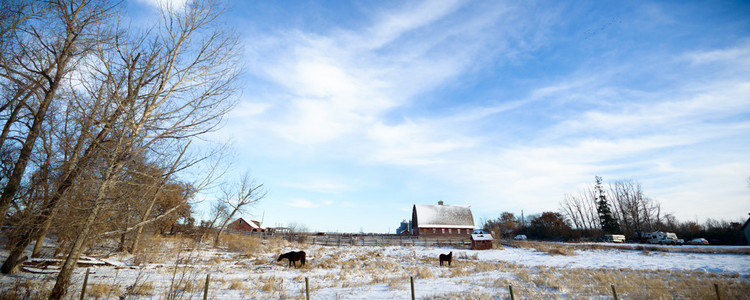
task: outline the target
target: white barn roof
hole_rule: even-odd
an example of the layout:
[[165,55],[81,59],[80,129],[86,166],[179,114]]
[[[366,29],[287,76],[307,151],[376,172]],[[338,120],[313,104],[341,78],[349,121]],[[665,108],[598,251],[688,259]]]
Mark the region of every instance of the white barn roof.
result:
[[413,210],[416,217],[416,226],[423,228],[429,227],[450,228],[462,228],[474,229],[474,222],[473,217],[469,205],[427,205],[415,204]]
[[262,229],[256,222],[258,221],[248,220],[245,219],[240,217],[234,222],[243,222],[249,225],[251,228],[256,229]]
[[493,240],[492,236],[489,234],[472,234],[472,239],[477,241],[482,240]]

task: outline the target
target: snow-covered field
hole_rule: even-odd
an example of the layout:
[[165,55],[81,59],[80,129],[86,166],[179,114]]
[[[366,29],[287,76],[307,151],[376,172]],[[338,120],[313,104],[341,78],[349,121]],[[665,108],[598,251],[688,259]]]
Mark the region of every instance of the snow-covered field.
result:
[[[715,297],[714,283],[718,283],[725,300],[750,295],[750,256],[746,254],[718,254],[607,249],[583,250],[564,250],[565,245],[550,243],[542,247],[507,247],[480,251],[431,247],[369,246],[335,247],[289,243],[282,240],[263,241],[243,240],[218,248],[178,239],[161,239],[148,250],[137,255],[112,254],[106,258],[110,265],[91,267],[86,294],[94,298],[116,298],[129,292],[128,298],[202,298],[206,275],[210,274],[209,299],[305,299],[305,277],[309,282],[311,299],[408,299],[411,295],[410,277],[414,278],[415,296],[419,299],[500,299],[509,297],[509,285],[513,286],[515,296],[521,298],[603,298],[612,296],[611,284],[615,284],[619,296],[625,298],[692,298]],[[5,295],[10,290],[19,295],[24,288],[49,289],[55,274],[34,274],[23,272],[19,274],[0,276]],[[286,261],[276,262],[279,253],[298,249],[307,251],[307,265],[301,268],[289,268]],[[86,268],[78,268],[68,295],[78,297]],[[438,254],[453,252],[452,267],[439,267]],[[0,258],[4,259],[8,252],[1,252]]]

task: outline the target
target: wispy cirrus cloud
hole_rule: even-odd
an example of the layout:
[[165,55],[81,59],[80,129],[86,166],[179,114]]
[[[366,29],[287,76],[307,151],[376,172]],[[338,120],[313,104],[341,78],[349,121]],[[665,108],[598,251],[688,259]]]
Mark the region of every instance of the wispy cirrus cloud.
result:
[[[530,4],[456,2],[412,2],[390,9],[369,11],[366,20],[353,27],[316,31],[300,28],[263,33],[247,39],[249,73],[266,84],[259,95],[247,95],[227,127],[239,141],[263,141],[252,144],[252,151],[282,167],[276,186],[286,191],[283,202],[292,207],[321,207],[325,202],[314,197],[323,194],[356,209],[366,206],[364,198],[382,197],[383,207],[398,207],[421,197],[440,197],[450,203],[469,203],[479,212],[555,210],[562,196],[601,175],[607,180],[631,178],[644,181],[644,186],[668,208],[680,207],[680,200],[694,203],[695,210],[710,209],[699,200],[711,198],[711,185],[718,186],[750,167],[738,148],[747,148],[750,107],[748,66],[750,47],[746,41],[732,42],[723,47],[683,47],[662,51],[661,44],[640,38],[642,26],[658,28],[679,26],[680,19],[657,4],[641,8],[649,13],[642,17],[608,16],[578,25],[568,14],[581,12],[563,5],[540,8]],[[579,41],[581,28],[603,28],[599,24],[607,25],[593,37]],[[738,185],[724,195],[735,200],[746,186]],[[625,42],[608,45],[623,35]]]

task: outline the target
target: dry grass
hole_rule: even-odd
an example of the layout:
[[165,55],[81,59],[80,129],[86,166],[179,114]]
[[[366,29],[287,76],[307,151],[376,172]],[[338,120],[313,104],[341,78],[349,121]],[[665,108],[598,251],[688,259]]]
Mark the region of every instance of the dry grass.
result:
[[123,289],[117,284],[105,283],[90,283],[86,289],[86,295],[91,297],[98,298],[108,298],[121,295],[123,293]]
[[576,255],[575,251],[569,247],[553,246],[542,245],[538,245],[535,249],[540,252],[545,252],[551,255],[558,255],[571,256]]
[[283,286],[284,279],[273,275],[269,276],[252,276],[248,278],[250,285],[249,289],[260,291],[264,293],[272,294],[281,291]]
[[489,293],[479,292],[452,292],[436,295],[429,295],[421,299],[432,300],[462,300],[467,299],[465,300],[484,299],[494,299],[493,295]]
[[229,233],[224,235],[221,240],[221,245],[227,248],[228,251],[237,252],[249,253],[253,253],[263,248],[263,244],[262,239],[257,237],[245,235],[237,234],[233,234]]
[[127,292],[127,293],[132,295],[139,296],[149,296],[154,295],[154,283],[149,281],[126,288]]
[[37,299],[48,299],[52,286],[48,284],[48,280],[39,281],[41,280],[24,279],[18,278],[13,283],[6,286],[2,286],[0,289],[0,300],[7,300],[30,299],[34,300]]
[[[569,298],[607,298],[611,296],[611,284],[615,284],[619,297],[627,299],[663,299],[686,298],[697,299],[716,298],[713,283],[719,284],[723,299],[741,299],[750,293],[750,276],[696,271],[561,268],[544,266],[532,267],[500,261],[481,261],[477,252],[454,250],[454,260],[451,267],[439,267],[436,258],[419,254],[422,248],[405,247],[400,251],[383,251],[384,248],[330,247],[298,245],[281,240],[264,240],[252,237],[227,235],[224,246],[234,251],[211,255],[200,255],[194,242],[177,238],[156,238],[143,249],[154,250],[149,255],[160,262],[172,262],[160,269],[163,275],[169,275],[168,284],[155,293],[153,282],[143,282],[127,288],[126,293],[138,297],[154,297],[170,299],[194,297],[202,292],[206,269],[215,270],[215,266],[229,266],[237,271],[261,264],[267,265],[254,268],[249,277],[227,279],[218,276],[211,281],[211,286],[239,293],[246,298],[257,299],[280,298],[299,298],[304,295],[304,278],[309,277],[311,292],[328,288],[370,288],[374,285],[385,286],[390,290],[408,292],[410,276],[428,282],[447,279],[471,291],[429,295],[423,299],[489,299],[508,296],[508,286],[512,286],[517,298],[546,299]],[[49,289],[37,281],[17,281],[16,285],[0,288],[0,299],[39,299],[47,297]],[[587,245],[529,242],[514,242],[514,247],[521,246],[554,255],[575,255],[575,251],[588,247],[593,250],[597,245]],[[270,263],[268,258],[294,248],[308,251],[308,263],[302,268],[286,268],[286,263]],[[87,295],[93,298],[116,297],[123,293],[116,284],[91,284],[87,290]],[[253,253],[244,252],[246,247],[257,247]],[[264,275],[265,270],[274,270],[274,275]],[[232,260],[240,261],[239,265],[226,264]],[[643,253],[651,253],[650,248],[643,248]],[[165,243],[158,247],[159,241]]]
[[229,289],[238,290],[244,290],[248,289],[248,287],[245,281],[241,279],[231,279],[229,283]]

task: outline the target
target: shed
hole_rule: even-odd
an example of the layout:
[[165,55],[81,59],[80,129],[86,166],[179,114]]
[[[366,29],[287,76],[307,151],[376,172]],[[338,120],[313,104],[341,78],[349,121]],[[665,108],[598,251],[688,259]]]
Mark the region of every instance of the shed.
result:
[[471,248],[472,250],[476,250],[491,249],[492,247],[492,243],[493,239],[491,235],[489,234],[472,234],[471,237]]
[[267,229],[262,228],[260,222],[253,220],[246,220],[242,218],[238,218],[238,219],[234,221],[227,226],[229,230],[235,231],[256,232],[265,232]]
[[423,237],[452,238],[469,238],[473,231],[474,225],[473,216],[469,205],[444,205],[443,201],[439,201],[437,205],[426,205],[416,204],[413,206],[412,221],[412,235]]

